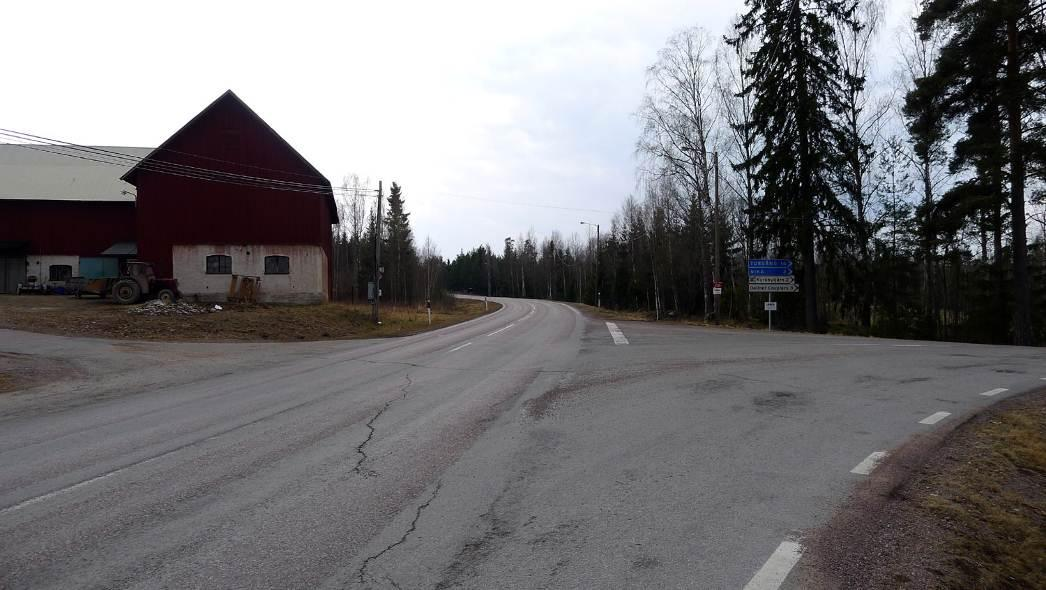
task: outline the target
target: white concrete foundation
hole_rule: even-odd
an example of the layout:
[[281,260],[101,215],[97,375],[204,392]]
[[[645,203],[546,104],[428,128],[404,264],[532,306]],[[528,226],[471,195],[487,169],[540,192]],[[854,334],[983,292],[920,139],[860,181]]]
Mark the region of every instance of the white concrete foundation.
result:
[[26,270],[26,276],[34,275],[38,277],[40,283],[46,284],[54,287],[65,286],[65,282],[59,281],[50,281],[50,265],[67,265],[71,266],[71,277],[75,277],[79,275],[79,257],[68,255],[28,255],[26,258],[27,265]]
[[[256,297],[259,302],[286,303],[318,303],[327,301],[328,263],[326,253],[319,246],[287,245],[177,245],[172,248],[173,272],[183,297],[204,302],[226,302],[232,275],[260,277],[260,282]],[[211,255],[229,255],[232,259],[232,274],[206,274],[206,258]],[[289,258],[289,274],[265,274],[265,260],[266,256],[285,256]]]

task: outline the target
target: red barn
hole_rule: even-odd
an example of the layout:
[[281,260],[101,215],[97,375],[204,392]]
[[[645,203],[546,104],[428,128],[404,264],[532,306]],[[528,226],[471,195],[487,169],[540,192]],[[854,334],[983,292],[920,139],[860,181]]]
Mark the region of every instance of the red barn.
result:
[[[148,148],[100,147],[73,149],[54,146],[0,144],[0,293],[13,293],[30,275],[53,286],[63,286],[69,278],[78,274],[80,257],[99,255],[116,244],[135,241],[135,207],[132,187],[118,179],[119,174],[149,152]],[[90,154],[105,153],[108,165]]]
[[184,296],[205,301],[225,299],[234,275],[256,277],[258,301],[310,303],[328,300],[331,286],[332,225],[338,221],[331,183],[232,92],[228,90],[157,148],[114,148],[45,144],[0,146],[0,292],[10,292],[30,274],[44,282],[59,283],[79,274],[80,257],[109,255],[151,262],[158,277],[175,277]]
[[157,275],[177,278],[182,294],[204,300],[224,300],[232,275],[260,277],[259,301],[318,302],[329,298],[333,224],[339,220],[330,182],[231,91],[227,91],[124,175],[122,179],[137,187],[136,230],[139,259],[153,262]]

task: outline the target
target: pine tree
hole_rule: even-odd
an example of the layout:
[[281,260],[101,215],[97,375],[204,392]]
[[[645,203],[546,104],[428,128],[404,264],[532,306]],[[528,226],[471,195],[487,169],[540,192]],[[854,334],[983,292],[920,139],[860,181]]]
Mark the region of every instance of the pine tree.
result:
[[930,0],[918,18],[920,29],[925,35],[936,28],[948,28],[952,33],[943,47],[934,73],[927,82],[944,91],[952,116],[965,120],[967,132],[956,148],[956,165],[971,167],[979,173],[981,185],[967,186],[968,191],[975,190],[986,194],[997,249],[1001,249],[1002,203],[1008,197],[1013,274],[1013,341],[1017,344],[1032,344],[1035,338],[1032,330],[1025,213],[1026,163],[1040,153],[1042,137],[1035,133],[1025,134],[1024,125],[1028,118],[1041,118],[1046,110],[1046,65],[1042,56],[1046,48],[1046,33],[1042,24],[1042,3],[1029,0]]
[[753,36],[761,36],[764,42],[747,64],[751,85],[745,90],[755,95],[754,124],[765,143],[756,155],[757,176],[765,191],[756,206],[754,222],[778,248],[782,254],[798,254],[801,261],[801,287],[805,300],[805,321],[807,330],[821,330],[817,299],[817,274],[815,251],[819,238],[830,242],[838,236],[829,234],[832,221],[849,221],[851,217],[834,192],[831,179],[841,163],[837,142],[842,133],[834,116],[840,109],[841,77],[835,31],[837,25],[858,26],[854,21],[855,2],[845,0],[793,0],[786,4],[774,0],[746,0],[748,9],[737,25],[737,37],[730,42],[737,43]]

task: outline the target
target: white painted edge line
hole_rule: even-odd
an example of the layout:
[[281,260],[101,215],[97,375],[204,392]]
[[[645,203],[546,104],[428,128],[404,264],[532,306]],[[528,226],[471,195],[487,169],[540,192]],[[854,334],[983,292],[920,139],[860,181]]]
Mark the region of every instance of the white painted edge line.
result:
[[[135,467],[151,463],[171,454],[180,449],[174,449],[151,458],[143,460],[71,485],[24,501],[0,510],[0,515],[16,511],[38,503],[70,492],[116,475]],[[204,440],[209,440],[216,437],[212,436]]]
[[939,411],[919,421],[920,424],[928,425],[932,425],[946,418],[951,415],[950,412]]
[[607,327],[610,334],[616,346],[617,345],[626,345],[630,343],[615,323],[611,322],[606,322]]
[[802,547],[797,541],[787,540],[780,544],[764,564],[744,587],[743,590],[777,590],[787,577],[791,570],[802,556]]
[[488,334],[487,336],[492,336],[504,331],[514,326],[515,322],[512,323],[500,329]]
[[981,393],[978,395],[989,397],[1008,391],[1008,388],[996,388]]
[[877,451],[872,453],[853,468],[850,472],[855,474],[864,475],[869,475],[882,460],[887,455],[887,451]]
[[924,347],[927,345],[921,344],[895,344],[894,347]]
[[1040,380],[1042,380],[1046,381],[1046,377],[1041,377]]
[[471,345],[473,343],[469,342],[454,348],[449,351],[450,352],[454,352],[462,349]]

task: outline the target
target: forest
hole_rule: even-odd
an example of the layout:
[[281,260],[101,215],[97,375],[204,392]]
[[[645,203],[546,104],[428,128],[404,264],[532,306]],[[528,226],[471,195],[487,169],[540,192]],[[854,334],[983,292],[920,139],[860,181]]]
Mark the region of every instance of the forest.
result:
[[[647,68],[645,94],[635,113],[641,131],[635,142],[636,184],[608,226],[537,237],[532,230],[495,245],[484,244],[444,262],[432,251],[411,258],[405,249],[394,291],[416,289],[430,260],[447,289],[499,296],[546,298],[645,312],[655,319],[680,318],[755,324],[765,321],[765,293],[748,293],[748,259],[791,258],[800,292],[775,294],[774,326],[806,331],[1031,345],[1046,339],[1046,2],[1021,0],[929,0],[917,5],[901,30],[884,30],[884,6],[875,0],[749,0],[726,34],[715,34],[695,26],[671,36]],[[885,39],[896,55],[877,51]]]

